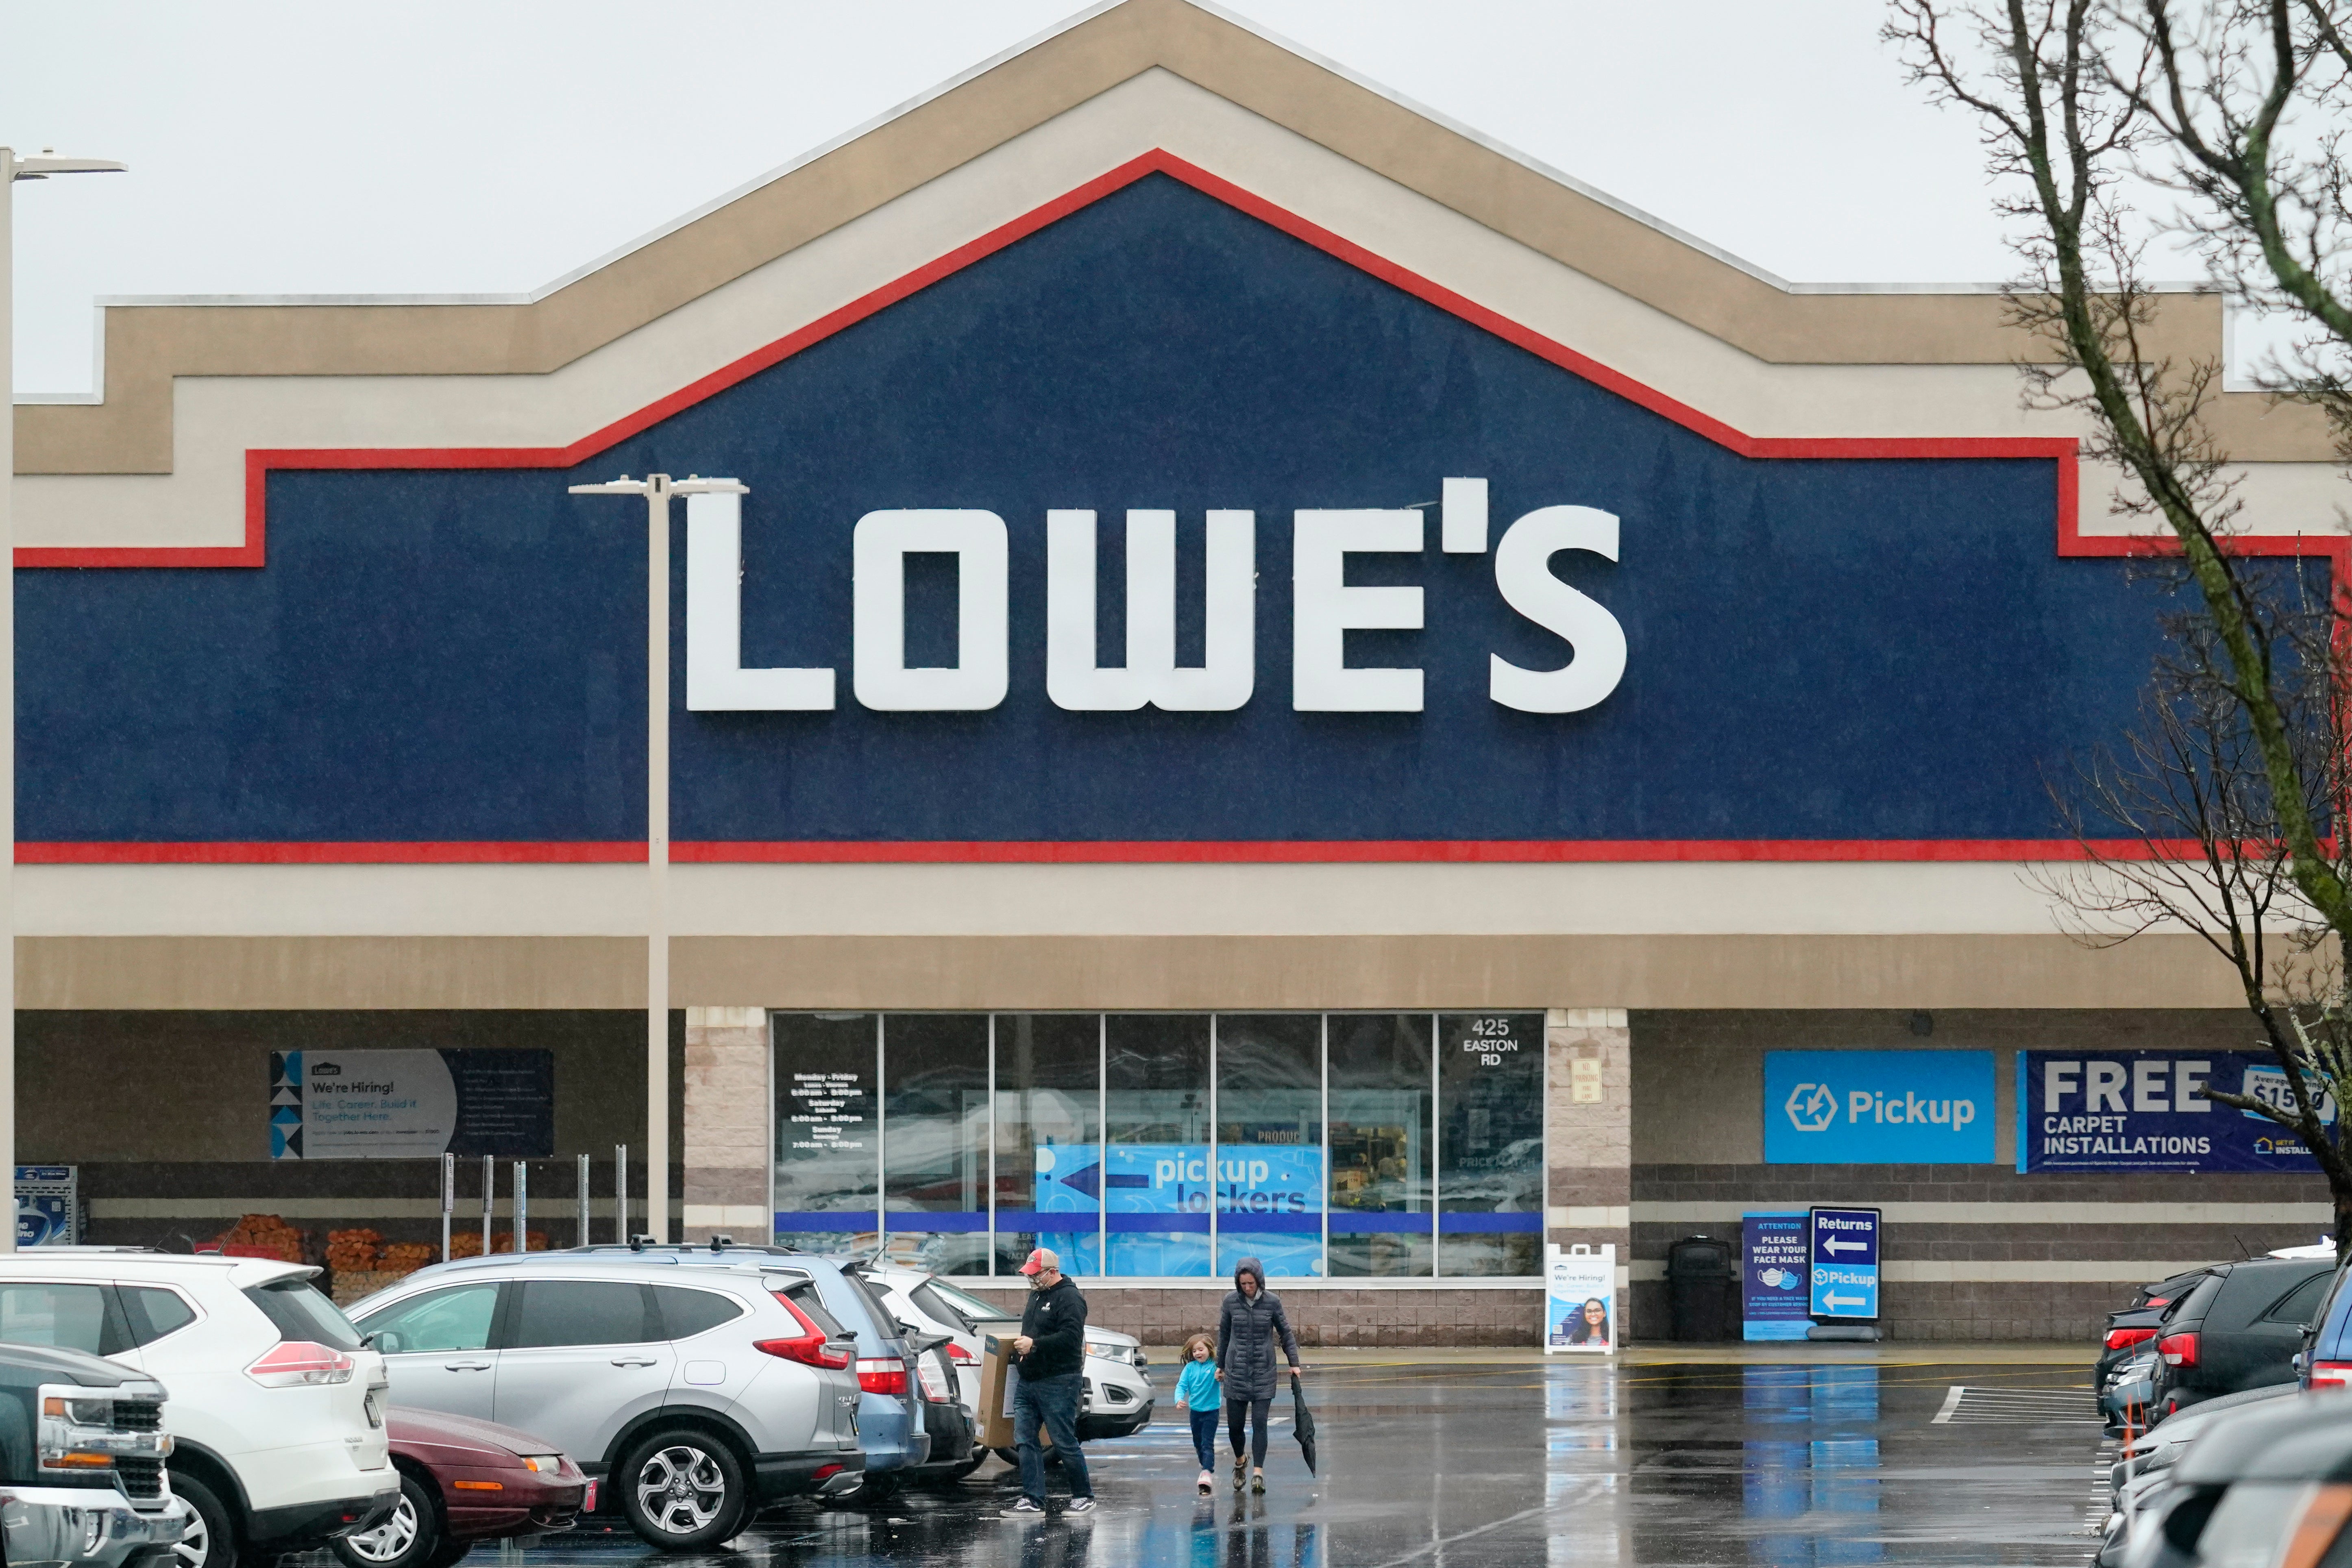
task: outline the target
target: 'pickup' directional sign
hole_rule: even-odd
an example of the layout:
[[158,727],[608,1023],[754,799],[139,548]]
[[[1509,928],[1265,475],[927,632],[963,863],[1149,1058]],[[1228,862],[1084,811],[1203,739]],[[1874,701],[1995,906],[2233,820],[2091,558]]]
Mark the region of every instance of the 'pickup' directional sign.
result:
[[1874,1321],[1878,1317],[1880,1210],[1874,1208],[1815,1207],[1810,1210],[1811,1230],[1810,1311],[1818,1320]]

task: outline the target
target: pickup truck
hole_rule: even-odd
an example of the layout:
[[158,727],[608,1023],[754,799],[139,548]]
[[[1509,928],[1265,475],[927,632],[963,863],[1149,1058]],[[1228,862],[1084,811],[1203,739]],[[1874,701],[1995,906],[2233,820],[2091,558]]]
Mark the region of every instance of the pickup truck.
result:
[[163,1386],[140,1373],[79,1351],[24,1343],[0,1343],[0,1541],[6,1568],[166,1568],[192,1517],[186,1503],[172,1495],[164,1466],[173,1440],[163,1431]]

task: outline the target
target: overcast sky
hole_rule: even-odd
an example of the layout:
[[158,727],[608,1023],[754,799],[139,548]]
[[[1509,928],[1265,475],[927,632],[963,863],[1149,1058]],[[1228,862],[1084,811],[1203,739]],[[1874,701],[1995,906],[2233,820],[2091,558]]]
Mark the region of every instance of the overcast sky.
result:
[[[123,160],[132,173],[19,184],[16,197],[16,384],[20,392],[82,392],[92,386],[92,297],[121,294],[526,292],[854,127],[1084,8],[1063,0],[892,0],[892,4],[605,0],[405,0],[399,6],[131,0],[0,1],[0,143]],[[1256,24],[1790,279],[1822,281],[1983,281],[2009,272],[1970,122],[1927,105],[1877,37],[1879,0],[1686,0],[1674,7],[1576,0],[1235,0]]]

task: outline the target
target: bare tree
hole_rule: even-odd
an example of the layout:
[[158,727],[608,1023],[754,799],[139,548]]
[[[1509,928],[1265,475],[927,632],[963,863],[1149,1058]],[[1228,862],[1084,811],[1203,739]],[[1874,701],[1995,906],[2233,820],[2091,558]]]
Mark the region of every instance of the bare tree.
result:
[[[2352,1167],[2318,1090],[2346,1102],[2346,955],[2352,942],[2352,864],[2344,860],[2344,684],[2345,598],[2309,606],[2231,547],[2243,519],[2227,459],[2207,419],[2222,384],[2222,364],[2166,353],[2162,303],[2142,272],[2149,226],[2120,194],[2135,174],[2170,181],[2185,198],[2179,223],[2227,286],[2300,313],[2315,337],[2287,392],[2320,404],[2351,434],[2352,403],[2324,345],[2352,348],[2352,311],[2338,290],[2345,185],[2333,130],[2352,64],[2331,0],[2222,0],[2186,19],[2177,0],[1893,0],[1885,34],[1934,100],[1976,115],[2023,269],[2005,292],[2009,322],[2022,334],[2026,404],[2081,419],[2086,459],[2119,471],[2116,510],[2160,523],[2203,612],[2173,628],[2174,657],[2156,673],[2140,732],[2085,767],[2070,816],[2089,858],[2079,874],[2053,876],[2050,886],[2105,941],[2159,926],[2193,930],[2236,967],[2248,1007],[2285,1072],[2289,1103],[2279,1107],[2217,1090],[2214,1100],[2266,1116],[2303,1139],[2331,1184],[2339,1253],[2352,1253]],[[2123,826],[2125,847],[2103,843],[2099,820]]]
[[[2352,1236],[2352,1150],[2339,1107],[2352,1103],[2352,1011],[2347,1010],[2346,946],[2312,911],[2292,876],[2264,766],[2220,667],[2225,658],[2204,616],[2177,616],[2143,700],[2141,721],[2116,745],[2095,748],[2069,778],[2052,781],[2053,802],[2085,856],[2080,863],[2041,866],[2030,878],[2069,912],[2075,935],[2090,946],[2112,946],[2150,931],[2189,931],[2200,938],[2234,971],[2245,1005],[2287,1078],[2316,1090],[2283,1104],[2218,1089],[2208,1091],[2217,1103],[2264,1116],[2294,1134],[2311,1152],[2330,1185],[2338,1237]],[[2315,799],[2305,804],[2321,820],[2336,820],[2347,803],[2346,674],[2334,615],[2326,604],[2303,602],[2287,584],[2266,584],[2260,608],[2284,614],[2271,634],[2294,650],[2281,695]]]

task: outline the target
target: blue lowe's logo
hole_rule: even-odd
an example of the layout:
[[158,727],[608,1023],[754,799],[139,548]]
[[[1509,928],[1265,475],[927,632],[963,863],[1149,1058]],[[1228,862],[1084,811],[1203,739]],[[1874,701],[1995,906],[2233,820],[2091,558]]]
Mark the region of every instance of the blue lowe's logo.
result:
[[1990,1052],[1944,1051],[1768,1052],[1766,1059],[1765,1156],[1768,1163],[1990,1163],[1992,1159],[1993,1065]]

